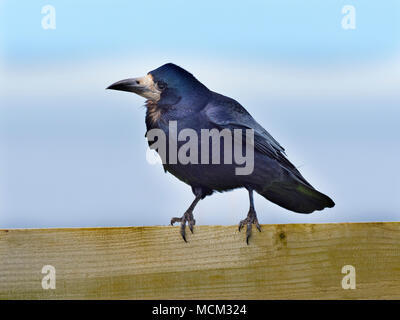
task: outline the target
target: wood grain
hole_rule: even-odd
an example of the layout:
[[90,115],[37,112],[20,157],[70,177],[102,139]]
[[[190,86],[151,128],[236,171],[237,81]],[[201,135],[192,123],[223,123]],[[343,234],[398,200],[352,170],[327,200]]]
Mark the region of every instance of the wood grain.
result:
[[[262,225],[262,233],[254,232],[249,245],[245,244],[245,232],[238,233],[236,226],[196,226],[194,235],[189,234],[187,243],[182,242],[177,227],[156,226],[152,227],[95,228],[73,229],[26,229],[0,230],[0,299],[7,299],[320,299],[400,299],[400,223],[347,223],[343,224],[310,224]],[[42,290],[41,281],[44,276],[41,272],[43,265],[53,265],[56,269],[56,290]],[[341,272],[343,265],[353,265],[356,269],[356,290],[343,290],[341,283],[344,276]]]

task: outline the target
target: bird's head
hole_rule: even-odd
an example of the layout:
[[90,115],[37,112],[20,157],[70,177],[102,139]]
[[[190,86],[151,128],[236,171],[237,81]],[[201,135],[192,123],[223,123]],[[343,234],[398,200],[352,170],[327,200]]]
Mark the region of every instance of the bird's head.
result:
[[132,92],[137,94],[149,100],[150,102],[165,105],[175,105],[182,101],[187,103],[189,100],[191,104],[199,104],[200,101],[204,100],[205,96],[208,96],[209,90],[194,77],[193,75],[177,65],[170,63],[168,63],[150,72],[145,77],[132,78],[119,81],[109,86],[107,89],[109,89]]

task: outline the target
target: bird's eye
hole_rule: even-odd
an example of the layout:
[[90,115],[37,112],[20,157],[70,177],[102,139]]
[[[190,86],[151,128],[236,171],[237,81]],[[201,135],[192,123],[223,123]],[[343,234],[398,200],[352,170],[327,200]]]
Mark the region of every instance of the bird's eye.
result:
[[163,90],[166,88],[166,83],[162,81],[158,81],[157,84],[158,89]]

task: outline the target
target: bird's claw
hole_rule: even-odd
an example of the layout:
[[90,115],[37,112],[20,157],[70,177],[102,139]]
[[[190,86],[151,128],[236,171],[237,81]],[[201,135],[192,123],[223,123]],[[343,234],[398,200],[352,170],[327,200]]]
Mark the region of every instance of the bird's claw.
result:
[[171,220],[171,225],[172,225],[177,222],[179,222],[181,223],[180,232],[182,237],[185,242],[187,242],[186,237],[186,230],[185,232],[186,222],[188,225],[189,229],[193,234],[193,228],[195,224],[195,220],[192,211],[187,210],[182,217],[173,217]]
[[241,221],[240,222],[238,227],[239,233],[244,226],[245,225],[247,225],[246,232],[246,243],[249,244],[249,239],[251,235],[252,231],[252,226],[254,223],[256,227],[259,232],[261,232],[261,226],[259,225],[256,213],[254,210],[250,210],[246,219],[245,219]]

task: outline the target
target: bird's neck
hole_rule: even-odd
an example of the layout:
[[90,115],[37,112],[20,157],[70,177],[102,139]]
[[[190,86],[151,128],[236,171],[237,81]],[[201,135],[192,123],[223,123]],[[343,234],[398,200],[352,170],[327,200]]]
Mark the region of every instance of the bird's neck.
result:
[[158,123],[162,116],[163,110],[163,108],[159,107],[157,103],[158,102],[148,100],[147,102],[146,100],[146,109],[147,107],[146,116],[146,122],[147,130],[158,127]]

